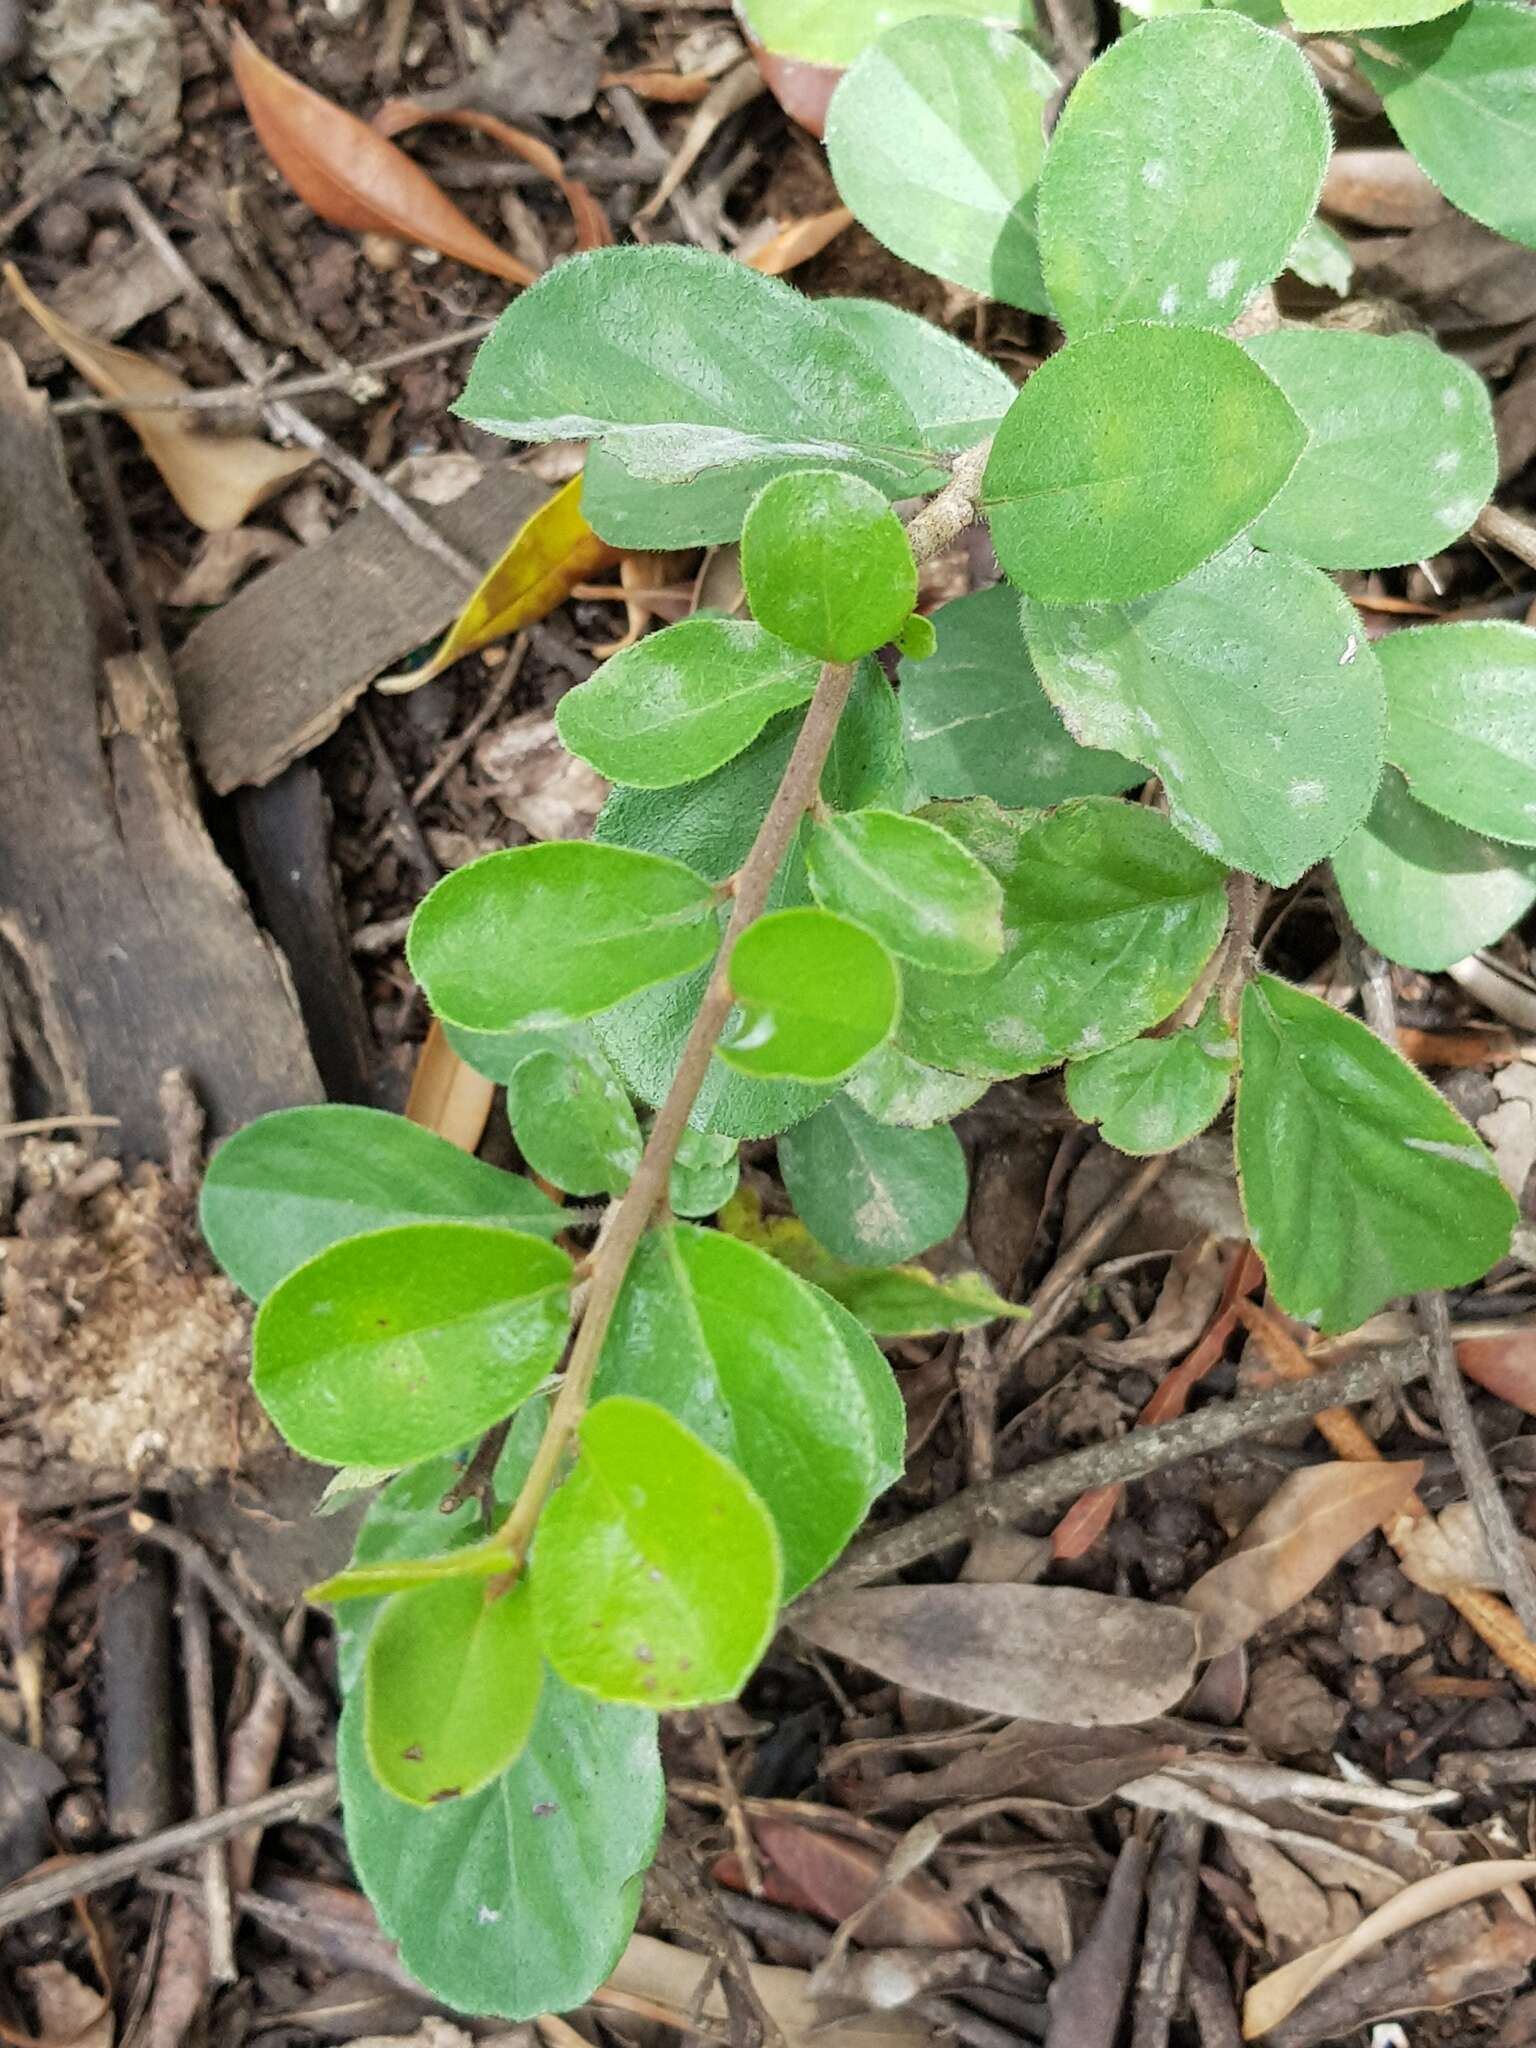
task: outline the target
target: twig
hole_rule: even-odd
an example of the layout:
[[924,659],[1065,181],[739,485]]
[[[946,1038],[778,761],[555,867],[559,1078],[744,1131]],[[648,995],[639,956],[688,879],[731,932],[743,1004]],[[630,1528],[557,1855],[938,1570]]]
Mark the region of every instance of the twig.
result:
[[186,1821],[131,1843],[58,1863],[41,1873],[0,1890],[0,1929],[98,1891],[142,1871],[177,1860],[253,1825],[272,1826],[286,1821],[319,1819],[334,1810],[339,1792],[336,1772],[325,1770],[241,1804],[227,1806],[218,1813]]
[[1536,525],[1527,519],[1498,506],[1489,504],[1478,516],[1471,529],[1472,537],[1491,543],[1501,548],[1529,566],[1536,568]]
[[703,1730],[706,1746],[720,1789],[726,1823],[749,1892],[755,1899],[764,1893],[764,1879],[754,1840],[741,1803],[741,1796],[726,1753],[715,1709],[705,1708],[703,1716]]
[[950,481],[907,522],[907,537],[919,566],[948,548],[976,519],[982,482],[992,444],[990,438],[958,454],[952,466]]
[[419,808],[436,790],[463,758],[508,699],[518,678],[530,644],[529,634],[518,634],[508,651],[508,657],[494,683],[471,719],[410,793],[412,805]]
[[325,1700],[292,1669],[277,1637],[268,1626],[255,1615],[230,1582],[192,1537],[137,1510],[127,1517],[133,1534],[170,1552],[196,1578],[248,1642],[252,1650],[280,1681],[299,1714],[312,1726],[324,1722],[328,1711]]
[[109,531],[137,631],[140,648],[160,673],[168,674],[169,665],[157,605],[149,587],[116,470],[101,421],[93,416],[83,422],[87,447],[101,494]]
[[[282,399],[258,399],[263,419],[273,433],[310,448],[357,489],[373,501],[410,540],[441,562],[467,590],[481,582],[483,572],[423,519],[400,494],[351,456],[292,404]],[[120,180],[116,193],[123,214],[176,278],[188,302],[243,375],[259,390],[268,373],[262,352],[227,313],[193,271],[146,206],[128,184]]]
[[[947,1546],[970,1538],[978,1528],[1000,1526],[1031,1510],[1057,1506],[1089,1488],[1133,1479],[1312,1415],[1322,1409],[1367,1400],[1384,1387],[1406,1384],[1425,1376],[1429,1365],[1424,1346],[1416,1342],[1383,1349],[1300,1384],[1280,1386],[1247,1399],[1211,1403],[1194,1414],[1030,1466],[980,1487],[966,1489],[941,1506],[918,1515],[897,1527],[861,1538],[803,1600],[804,1609],[826,1597],[892,1574]],[[785,1613],[791,1623],[802,1602],[795,1602]]]
[[60,1129],[87,1128],[118,1128],[121,1120],[115,1116],[98,1114],[60,1114],[55,1116],[41,1117],[0,1124],[0,1141],[45,1134]]
[[[217,1736],[214,1722],[211,1635],[206,1594],[184,1562],[179,1567],[182,1659],[190,1741],[195,1812],[205,1818],[219,1812],[221,1797]],[[206,1921],[206,1965],[208,1977],[215,1983],[234,1982],[237,1976],[233,1947],[233,1922],[228,1869],[221,1844],[209,1843],[198,1853]]]
[[1206,1823],[1188,1813],[1170,1813],[1163,1820],[1147,1884],[1147,1921],[1136,1985],[1131,2048],[1166,2048],[1183,1986],[1198,1897],[1200,1852]]
[[397,766],[381,734],[366,698],[356,706],[356,715],[372,758],[387,812],[384,831],[408,865],[414,868],[423,885],[429,889],[441,878],[442,869],[427,842],[412,801],[405,788]]
[[1117,1235],[1170,1164],[1173,1154],[1157,1154],[1142,1162],[1099,1209],[1060,1256],[1028,1302],[1029,1318],[1015,1323],[999,1342],[999,1364],[1005,1369],[1013,1367],[1032,1350],[1057,1326],[1073,1300],[1077,1282]]

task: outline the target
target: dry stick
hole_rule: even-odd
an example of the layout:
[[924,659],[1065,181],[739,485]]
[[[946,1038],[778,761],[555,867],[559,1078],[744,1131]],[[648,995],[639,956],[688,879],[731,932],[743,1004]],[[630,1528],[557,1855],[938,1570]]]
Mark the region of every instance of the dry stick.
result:
[[287,1821],[320,1819],[332,1811],[338,1800],[338,1783],[335,1771],[323,1771],[241,1804],[226,1807],[218,1813],[186,1821],[136,1841],[90,1855],[63,1861],[41,1873],[0,1890],[0,1930],[151,1868],[180,1859],[254,1825],[271,1826]]
[[1171,1163],[1172,1154],[1157,1154],[1141,1163],[1092,1217],[1058,1259],[1028,1302],[1029,1320],[1015,1323],[999,1344],[999,1365],[1010,1368],[1035,1348],[1059,1323],[1075,1296],[1076,1283],[1118,1233]]
[[1498,506],[1489,504],[1479,515],[1471,529],[1472,536],[1500,547],[1531,567],[1536,568],[1536,525],[1527,519]]
[[[195,1813],[204,1818],[219,1812],[221,1801],[217,1736],[214,1723],[211,1639],[207,1599],[202,1586],[183,1562],[179,1567],[182,1660],[190,1739]],[[209,1843],[198,1853],[206,1921],[207,1974],[215,1983],[236,1981],[229,1874],[221,1844]]]
[[1147,1885],[1147,1920],[1136,1984],[1131,2048],[1166,2048],[1183,1986],[1198,1899],[1200,1854],[1206,1823],[1189,1814],[1172,1813],[1163,1819]]
[[463,758],[509,697],[518,677],[530,643],[529,633],[521,632],[513,642],[499,675],[470,720],[409,794],[412,805],[419,808]]
[[90,1128],[117,1128],[121,1120],[115,1116],[100,1114],[61,1114],[55,1116],[41,1117],[0,1124],[0,1140],[18,1139],[32,1135],[43,1135],[59,1129]]
[[[338,445],[295,406],[285,400],[257,397],[262,416],[271,432],[310,448],[364,495],[371,499],[410,540],[440,561],[468,590],[476,587],[483,572],[431,526],[399,494]],[[268,374],[262,351],[221,307],[129,184],[119,182],[116,196],[125,217],[176,278],[185,298],[243,375],[258,388]]]

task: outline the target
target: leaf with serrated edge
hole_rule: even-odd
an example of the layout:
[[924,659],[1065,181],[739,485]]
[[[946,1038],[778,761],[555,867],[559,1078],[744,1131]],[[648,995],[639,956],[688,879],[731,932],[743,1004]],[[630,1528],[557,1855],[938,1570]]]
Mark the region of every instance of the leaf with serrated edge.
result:
[[797,1213],[823,1245],[837,1257],[855,1265],[884,1266],[906,1260],[947,1238],[964,1216],[968,1187],[966,1159],[957,1137],[945,1125],[925,1130],[898,1128],[873,1121],[844,1093],[781,1137],[778,1154],[780,1171]]
[[1469,830],[1524,846],[1536,846],[1536,630],[1510,621],[1478,620],[1412,630],[1386,636],[1379,649],[1388,705],[1387,757],[1404,773],[1417,800]]

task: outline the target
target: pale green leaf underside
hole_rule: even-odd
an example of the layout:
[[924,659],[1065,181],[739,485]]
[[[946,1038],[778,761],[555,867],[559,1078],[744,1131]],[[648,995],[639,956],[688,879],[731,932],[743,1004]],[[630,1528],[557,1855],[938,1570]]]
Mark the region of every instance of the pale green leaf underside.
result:
[[908,1129],[924,1129],[949,1121],[978,1100],[989,1084],[969,1076],[944,1072],[914,1059],[889,1043],[868,1056],[849,1078],[845,1089],[852,1101],[878,1122]]
[[1382,641],[1381,660],[1388,702],[1388,757],[1403,771],[1419,801],[1467,829],[1524,846],[1536,846],[1536,631],[1510,621],[1479,620],[1400,632]]
[[1106,1142],[1136,1157],[1172,1150],[1188,1141],[1211,1123],[1226,1102],[1237,1058],[1236,1037],[1224,1026],[1214,1000],[1197,1024],[1161,1038],[1143,1038],[1067,1066],[1066,1078],[1068,1101],[1079,1118],[1099,1124]]
[[638,1121],[626,1090],[610,1063],[591,1045],[565,1045],[555,1041],[532,1050],[518,1065],[508,1086],[508,1115],[523,1158],[538,1176],[571,1195],[621,1194],[639,1165],[642,1146]]
[[1285,267],[1306,283],[1333,291],[1340,298],[1348,296],[1355,269],[1355,263],[1347,242],[1339,233],[1319,218],[1314,218],[1304,229],[1289,253]]
[[866,350],[914,412],[926,446],[939,453],[968,448],[993,430],[1016,396],[1016,387],[1005,371],[940,327],[899,306],[884,301],[855,298],[823,298],[816,304]]
[[779,1168],[796,1211],[823,1247],[853,1265],[886,1266],[911,1258],[947,1238],[964,1216],[968,1189],[967,1161],[958,1140],[949,1128],[905,1129],[876,1122],[843,1093],[782,1137],[778,1150]]

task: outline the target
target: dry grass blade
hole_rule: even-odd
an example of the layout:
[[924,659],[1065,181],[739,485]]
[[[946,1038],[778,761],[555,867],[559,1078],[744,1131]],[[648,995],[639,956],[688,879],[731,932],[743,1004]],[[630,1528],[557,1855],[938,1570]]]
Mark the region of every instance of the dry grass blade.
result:
[[583,251],[612,245],[614,238],[602,205],[585,183],[569,177],[555,151],[542,141],[494,115],[471,108],[435,110],[404,98],[387,101],[374,116],[371,126],[379,134],[389,139],[427,123],[443,123],[480,132],[499,142],[559,188],[571,212],[576,231],[576,246]]

